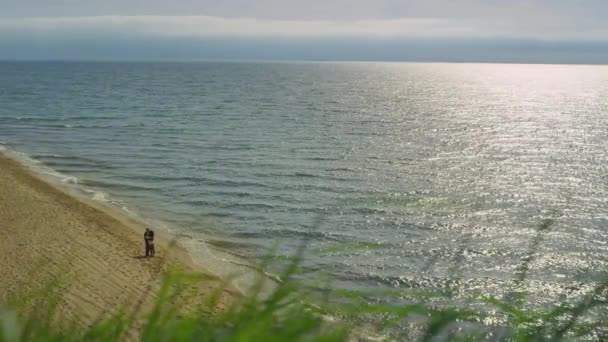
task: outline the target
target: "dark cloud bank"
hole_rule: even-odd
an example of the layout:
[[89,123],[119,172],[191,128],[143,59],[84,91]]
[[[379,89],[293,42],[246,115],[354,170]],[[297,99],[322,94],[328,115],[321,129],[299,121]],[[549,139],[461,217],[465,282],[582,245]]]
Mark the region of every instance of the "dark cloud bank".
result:
[[560,63],[603,64],[608,62],[608,43],[596,42],[556,42],[504,39],[478,39],[474,40],[460,39],[382,39],[334,38],[230,38],[143,38],[95,37],[63,40],[59,39],[27,38],[0,39],[0,60],[86,60],[109,61],[181,61],[204,60],[230,60],[234,61],[257,60],[345,61],[415,61],[535,63]]

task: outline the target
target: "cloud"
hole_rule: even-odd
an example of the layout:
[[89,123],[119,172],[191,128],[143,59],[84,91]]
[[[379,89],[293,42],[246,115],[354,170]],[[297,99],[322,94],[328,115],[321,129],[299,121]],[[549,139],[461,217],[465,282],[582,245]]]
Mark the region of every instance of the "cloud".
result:
[[227,18],[207,16],[169,16],[144,15],[136,16],[45,17],[14,19],[0,19],[0,35],[11,36],[60,38],[68,39],[72,37],[77,38],[107,36],[131,37],[190,38],[225,37],[319,37],[402,38],[501,38],[555,40],[604,40],[608,35],[608,28],[591,21],[585,25],[555,20],[524,20],[517,22],[510,20],[489,20],[485,18],[457,18],[423,17],[394,19],[346,20],[280,20],[245,18]]
[[0,18],[100,16],[115,15],[166,15],[170,16],[199,15],[228,18],[250,18],[278,20],[377,20],[407,18],[486,18],[491,21],[503,20],[517,23],[530,20],[559,19],[567,19],[583,24],[587,21],[604,21],[605,14],[608,9],[608,2],[604,0],[171,0],[103,0],[0,0]]
[[529,61],[584,62],[605,62],[608,49],[608,22],[604,18],[608,8],[607,0],[294,0],[104,0],[63,0],[53,1],[31,0],[0,0],[0,59],[39,58],[128,59],[184,59],[193,58],[230,59],[249,58],[253,59],[378,60]]
[[225,18],[205,16],[96,16],[90,17],[34,18],[0,20],[0,32],[26,33],[44,35],[53,35],[97,33],[117,33],[140,36],[181,37],[246,36],[305,37],[344,36],[427,36],[474,35],[473,29],[465,26],[458,26],[441,19],[427,18],[343,21],[309,20],[264,20],[249,18]]

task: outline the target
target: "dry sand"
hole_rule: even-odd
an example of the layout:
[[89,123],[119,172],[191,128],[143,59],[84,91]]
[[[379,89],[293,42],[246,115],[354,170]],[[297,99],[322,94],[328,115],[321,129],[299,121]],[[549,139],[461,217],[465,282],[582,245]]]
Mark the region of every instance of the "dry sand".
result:
[[[63,190],[44,181],[24,166],[0,154],[0,303],[32,295],[52,283],[66,286],[59,298],[58,311],[61,318],[87,325],[120,308],[133,309],[144,299],[144,307],[150,307],[164,272],[175,267],[187,271],[204,272],[193,265],[188,255],[181,248],[171,246],[166,239],[156,238],[156,258],[144,258],[143,226],[126,216],[94,203],[73,197]],[[220,280],[211,280],[200,286],[197,293],[201,296],[210,293],[220,285]],[[230,290],[225,290],[218,309],[227,304],[236,295]]]

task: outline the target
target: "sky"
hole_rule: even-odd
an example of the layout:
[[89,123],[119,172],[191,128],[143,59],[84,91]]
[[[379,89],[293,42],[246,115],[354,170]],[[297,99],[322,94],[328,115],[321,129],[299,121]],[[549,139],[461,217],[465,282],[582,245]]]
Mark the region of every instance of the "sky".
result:
[[434,61],[475,61],[559,63],[605,63],[608,59],[608,0],[301,0],[9,0],[0,0],[0,59],[167,60],[223,59],[242,60],[252,59]]

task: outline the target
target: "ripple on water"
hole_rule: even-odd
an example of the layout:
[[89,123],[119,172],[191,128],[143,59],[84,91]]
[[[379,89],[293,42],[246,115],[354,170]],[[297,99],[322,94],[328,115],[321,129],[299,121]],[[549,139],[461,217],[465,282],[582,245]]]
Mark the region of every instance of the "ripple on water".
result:
[[[4,145],[29,154],[32,163],[76,186],[92,187],[97,200],[125,200],[147,217],[170,220],[173,230],[197,236],[212,230],[227,240],[216,247],[243,253],[250,257],[259,256],[277,241],[284,245],[278,251],[289,255],[305,240],[312,253],[305,266],[311,278],[326,271],[347,287],[372,286],[481,292],[507,294],[526,260],[527,289],[540,299],[578,293],[597,280],[606,268],[608,203],[605,175],[608,168],[607,127],[605,85],[608,80],[608,69],[602,67],[447,64],[265,63],[236,65],[217,63],[162,64],[112,64],[30,63],[26,68],[0,62],[0,88],[7,90],[0,102],[0,151]],[[539,225],[550,218],[553,223],[539,235]],[[154,73],[157,82],[146,81]],[[195,239],[188,248],[198,248]]]

